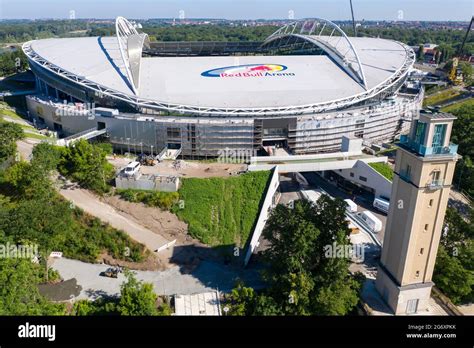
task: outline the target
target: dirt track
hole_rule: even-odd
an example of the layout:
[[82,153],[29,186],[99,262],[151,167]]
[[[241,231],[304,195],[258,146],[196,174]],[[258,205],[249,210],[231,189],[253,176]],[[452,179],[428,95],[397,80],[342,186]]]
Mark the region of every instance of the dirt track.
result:
[[[158,163],[154,166],[142,166],[140,170],[142,174],[150,174],[173,175],[183,177],[205,178],[216,177],[228,177],[246,169],[246,164],[209,163],[194,161],[179,161],[180,165],[177,167],[173,165],[173,161],[163,161],[165,162]],[[123,168],[132,161],[132,159],[123,157],[115,157],[109,156],[108,160],[117,170]]]

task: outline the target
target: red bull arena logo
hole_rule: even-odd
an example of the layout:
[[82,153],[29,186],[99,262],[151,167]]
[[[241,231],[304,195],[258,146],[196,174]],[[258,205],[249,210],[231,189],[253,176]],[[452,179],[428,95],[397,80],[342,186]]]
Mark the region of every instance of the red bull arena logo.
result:
[[206,71],[201,74],[201,76],[208,77],[215,77],[226,78],[237,77],[241,78],[252,77],[272,77],[291,76],[295,76],[295,73],[287,72],[288,68],[284,65],[272,64],[252,64],[248,65],[244,65],[225,67]]

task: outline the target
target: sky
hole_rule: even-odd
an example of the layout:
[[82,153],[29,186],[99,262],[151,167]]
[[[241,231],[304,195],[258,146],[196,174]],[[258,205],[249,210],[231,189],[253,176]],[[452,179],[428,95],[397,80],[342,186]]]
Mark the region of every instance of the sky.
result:
[[[349,0],[0,0],[0,19],[13,19],[70,18],[71,10],[76,18],[114,18],[118,15],[135,19],[160,18],[180,18],[180,14],[187,18],[261,19],[278,19],[319,17],[334,20],[341,20],[350,19],[350,11]],[[474,0],[353,0],[356,20],[430,20],[469,21],[474,12]]]

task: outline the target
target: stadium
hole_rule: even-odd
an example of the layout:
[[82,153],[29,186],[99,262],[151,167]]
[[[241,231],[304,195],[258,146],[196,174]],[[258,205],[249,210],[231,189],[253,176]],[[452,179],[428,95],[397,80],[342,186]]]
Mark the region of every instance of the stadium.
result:
[[423,90],[409,83],[409,75],[415,61],[415,54],[411,48],[399,42],[377,38],[349,37],[335,24],[325,19],[311,19],[294,22],[281,28],[262,42],[150,42],[147,34],[138,32],[136,25],[119,16],[116,21],[116,37],[55,38],[26,42],[22,48],[36,77],[37,94],[26,97],[30,115],[65,137],[100,131],[106,135],[115,148],[130,152],[145,152],[157,154],[170,149],[185,158],[216,157],[222,149],[240,150],[271,154],[273,148],[283,149],[290,154],[300,155],[339,151],[343,136],[363,138],[366,144],[380,143],[392,140],[407,129],[412,118],[418,114],[423,98]]

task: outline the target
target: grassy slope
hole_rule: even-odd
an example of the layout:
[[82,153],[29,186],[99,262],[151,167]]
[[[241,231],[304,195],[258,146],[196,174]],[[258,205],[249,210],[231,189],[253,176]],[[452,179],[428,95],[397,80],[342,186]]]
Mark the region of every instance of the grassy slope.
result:
[[441,111],[446,112],[454,112],[461,108],[461,107],[466,105],[467,106],[471,105],[474,106],[474,98],[469,98],[471,99],[464,100],[458,103],[456,103],[454,104],[441,109]]
[[251,233],[256,220],[266,187],[270,176],[270,172],[252,172],[237,177],[221,178],[199,179],[190,178],[183,180],[183,184],[179,192],[180,199],[184,201],[184,208],[180,209],[178,205],[172,209],[180,218],[189,224],[189,231],[191,235],[206,244],[214,246],[235,244],[240,247],[244,246]]
[[[24,119],[13,111],[9,109],[8,109],[6,105],[2,103],[0,103],[0,122],[8,122],[10,121],[4,119],[4,116],[12,120],[20,121],[24,121]],[[22,124],[20,124],[21,128],[24,130],[26,139],[27,138],[32,138],[42,140],[51,139],[39,133],[34,127]]]
[[370,163],[369,165],[378,172],[386,178],[391,181],[393,181],[393,171],[391,167],[385,163]]
[[460,95],[461,91],[457,89],[451,88],[432,95],[426,97],[424,101],[424,106],[429,106],[439,104],[447,101]]

